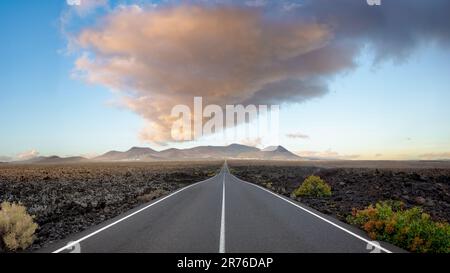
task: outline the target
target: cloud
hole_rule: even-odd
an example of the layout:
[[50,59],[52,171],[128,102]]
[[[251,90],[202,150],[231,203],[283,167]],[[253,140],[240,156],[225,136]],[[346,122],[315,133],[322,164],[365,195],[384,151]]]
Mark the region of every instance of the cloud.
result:
[[433,160],[446,159],[444,160],[450,159],[450,152],[445,152],[441,153],[428,153],[419,155],[420,158],[429,160]]
[[0,162],[7,162],[12,161],[12,158],[7,156],[0,156]]
[[436,42],[448,47],[450,40],[450,2],[446,0],[437,0],[430,2],[419,0],[406,0],[386,1],[379,7],[370,7],[363,1],[346,0],[332,1],[336,4],[332,4],[327,0],[307,0],[299,11],[299,16],[313,16],[320,22],[326,22],[333,27],[337,42],[346,40],[361,45],[367,45],[373,49],[376,55],[376,61],[381,61],[387,59],[393,59],[399,61],[404,60],[411,55],[416,47],[427,43]]
[[450,39],[450,1],[438,0],[431,2],[419,0],[403,0],[384,2],[381,7],[370,7],[364,1],[344,0],[339,1],[307,0],[300,5],[295,1],[273,1],[251,0],[244,3],[240,1],[188,1],[192,4],[175,5],[171,2],[155,6],[120,5],[99,20],[97,24],[86,27],[76,35],[74,42],[82,53],[76,62],[74,74],[90,83],[106,86],[118,92],[123,98],[121,104],[141,116],[147,124],[140,134],[141,139],[150,142],[163,144],[171,141],[170,131],[173,120],[169,115],[173,106],[181,104],[192,106],[194,96],[203,96],[205,104],[276,104],[299,103],[328,94],[328,81],[340,74],[356,67],[356,60],[360,51],[367,46],[376,54],[375,63],[390,59],[405,60],[419,44],[433,41],[447,46]]
[[249,0],[245,1],[245,3],[247,6],[254,7],[262,7],[267,5],[267,0]]
[[169,116],[173,106],[180,104],[192,106],[193,96],[202,96],[207,104],[217,104],[223,106],[227,104],[271,102],[283,102],[294,95],[297,101],[305,100],[322,94],[324,86],[316,76],[320,76],[325,71],[333,71],[337,69],[332,61],[322,63],[322,58],[314,57],[315,51],[323,47],[332,36],[327,27],[316,23],[269,21],[260,12],[230,7],[224,8],[209,8],[198,6],[182,6],[173,8],[153,9],[123,8],[108,16],[99,27],[84,30],[78,37],[79,46],[90,53],[78,58],[76,65],[76,71],[89,82],[101,84],[122,92],[124,97],[123,105],[141,115],[149,123],[141,133],[141,138],[153,142],[162,143],[170,140],[170,130],[173,120]]
[[[68,6],[69,4],[72,9],[74,9],[79,16],[84,16],[88,15],[92,12],[99,8],[108,6],[108,0],[67,0]],[[76,4],[71,4],[71,3],[75,3]],[[76,2],[79,1],[79,3]]]
[[263,140],[260,138],[246,138],[239,141],[238,142],[243,145],[255,147],[262,147],[263,143]]
[[34,149],[27,151],[18,154],[16,157],[19,160],[26,160],[34,158],[38,156],[39,156],[40,153]]
[[299,139],[309,139],[310,137],[308,135],[300,133],[290,133],[286,135],[288,138]]
[[343,155],[329,149],[330,150],[322,151],[300,151],[295,154],[297,154],[302,157],[313,159],[334,160],[351,160],[356,159],[360,157],[361,156],[356,154],[348,155]]
[[[92,159],[99,156],[101,154],[95,153],[85,153],[87,154],[82,154],[78,156],[89,159]],[[68,155],[65,157],[69,157],[72,155]]]

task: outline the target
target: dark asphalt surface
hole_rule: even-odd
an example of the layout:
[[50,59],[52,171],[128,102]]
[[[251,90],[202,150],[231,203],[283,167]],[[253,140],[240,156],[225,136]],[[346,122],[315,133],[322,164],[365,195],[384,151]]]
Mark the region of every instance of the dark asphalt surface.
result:
[[[289,200],[252,184],[242,181],[230,174],[226,164],[218,175],[208,180],[190,186],[161,199],[156,200],[100,225],[73,236],[42,250],[44,252],[52,252],[115,253],[214,253],[222,252],[233,253],[249,252],[253,253],[316,252],[355,252],[368,253],[375,249],[366,242],[371,240],[361,231],[298,203]],[[381,244],[382,249],[376,248],[379,252],[401,252],[402,250],[388,244]],[[225,189],[225,202],[222,209],[223,189]]]

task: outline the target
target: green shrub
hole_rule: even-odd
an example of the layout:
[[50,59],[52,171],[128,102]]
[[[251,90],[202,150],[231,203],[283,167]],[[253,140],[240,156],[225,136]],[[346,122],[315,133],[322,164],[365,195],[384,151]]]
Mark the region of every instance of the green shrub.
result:
[[312,175],[312,176],[307,177],[304,181],[293,193],[296,196],[312,196],[317,197],[330,196],[332,195],[331,188],[324,180],[317,176]]
[[25,207],[19,204],[11,203],[7,202],[3,202],[0,206],[0,237],[2,240],[2,245],[8,249],[14,251],[20,249],[25,249],[30,246],[33,242],[35,238],[34,234],[38,226],[33,220],[33,217],[28,214]]
[[377,240],[389,242],[402,248],[413,252],[426,253],[450,253],[450,225],[447,223],[434,222],[421,208],[417,207],[409,209],[404,209],[403,203],[390,201],[376,203],[375,207],[371,205],[363,210],[359,210],[353,209],[352,215],[347,218],[348,222],[364,229],[373,240]]

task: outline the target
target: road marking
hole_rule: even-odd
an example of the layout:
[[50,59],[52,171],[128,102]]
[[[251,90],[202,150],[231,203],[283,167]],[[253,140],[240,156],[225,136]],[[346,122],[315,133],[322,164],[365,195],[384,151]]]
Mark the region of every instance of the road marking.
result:
[[53,252],[51,253],[59,253],[64,250],[71,248],[77,245],[81,242],[117,224],[143,211],[169,198],[173,196],[178,193],[195,186],[209,181],[217,177],[219,175],[215,175],[215,176],[203,181],[187,186],[176,191],[163,198],[140,209],[110,224],[91,233],[75,241],[73,241],[63,247],[60,248]]
[[223,176],[223,186],[222,204],[221,221],[220,236],[220,240],[219,253],[225,253],[225,179],[226,173],[224,173]]
[[234,177],[238,180],[244,183],[246,183],[265,191],[285,201],[318,218],[326,222],[347,233],[365,242],[370,245],[383,251],[387,253],[392,253],[392,252],[385,248],[384,248],[377,244],[343,227],[321,216],[316,213],[309,210],[301,206],[286,198],[274,193],[271,191],[258,185],[242,180],[231,174]]

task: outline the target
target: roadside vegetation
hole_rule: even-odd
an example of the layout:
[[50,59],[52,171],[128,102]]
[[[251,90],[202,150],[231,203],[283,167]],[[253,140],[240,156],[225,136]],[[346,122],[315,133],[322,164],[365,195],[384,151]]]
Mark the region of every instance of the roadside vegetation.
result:
[[297,196],[295,197],[302,196],[321,197],[325,197],[333,195],[332,194],[331,187],[322,179],[318,176],[312,175],[308,177],[307,177],[302,184],[298,188],[293,191],[293,195]]
[[366,209],[360,210],[353,209],[352,215],[348,216],[347,221],[350,223],[358,226],[367,232],[371,239],[376,240],[389,242],[411,252],[426,253],[450,253],[450,225],[445,222],[436,222],[432,220],[428,214],[424,213],[420,207],[415,207],[405,210],[403,202],[393,201],[378,202],[375,206],[370,205]]
[[23,250],[29,247],[33,242],[35,238],[35,232],[38,226],[34,221],[33,217],[28,214],[25,207],[20,204],[4,202],[0,206],[0,252],[5,250],[10,251]]
[[[374,165],[364,165],[365,163],[345,162],[352,165],[333,166],[331,169],[318,166],[310,167],[299,163],[235,162],[231,162],[233,173],[241,179],[263,185],[270,181],[270,186],[275,192],[289,197],[323,213],[356,226],[367,232],[373,240],[388,242],[411,252],[424,253],[450,253],[450,214],[448,197],[446,193],[450,192],[450,186],[447,182],[450,178],[450,169],[447,164],[433,162],[419,167],[418,163],[409,162],[383,163],[379,162]],[[311,175],[315,175],[325,180],[332,190],[332,196],[324,197],[315,197],[316,194],[304,195],[302,188],[310,188],[305,185],[298,186],[298,177],[307,177]],[[391,201],[379,202],[388,199],[398,200],[397,202]],[[315,191],[306,190],[311,193]]]

